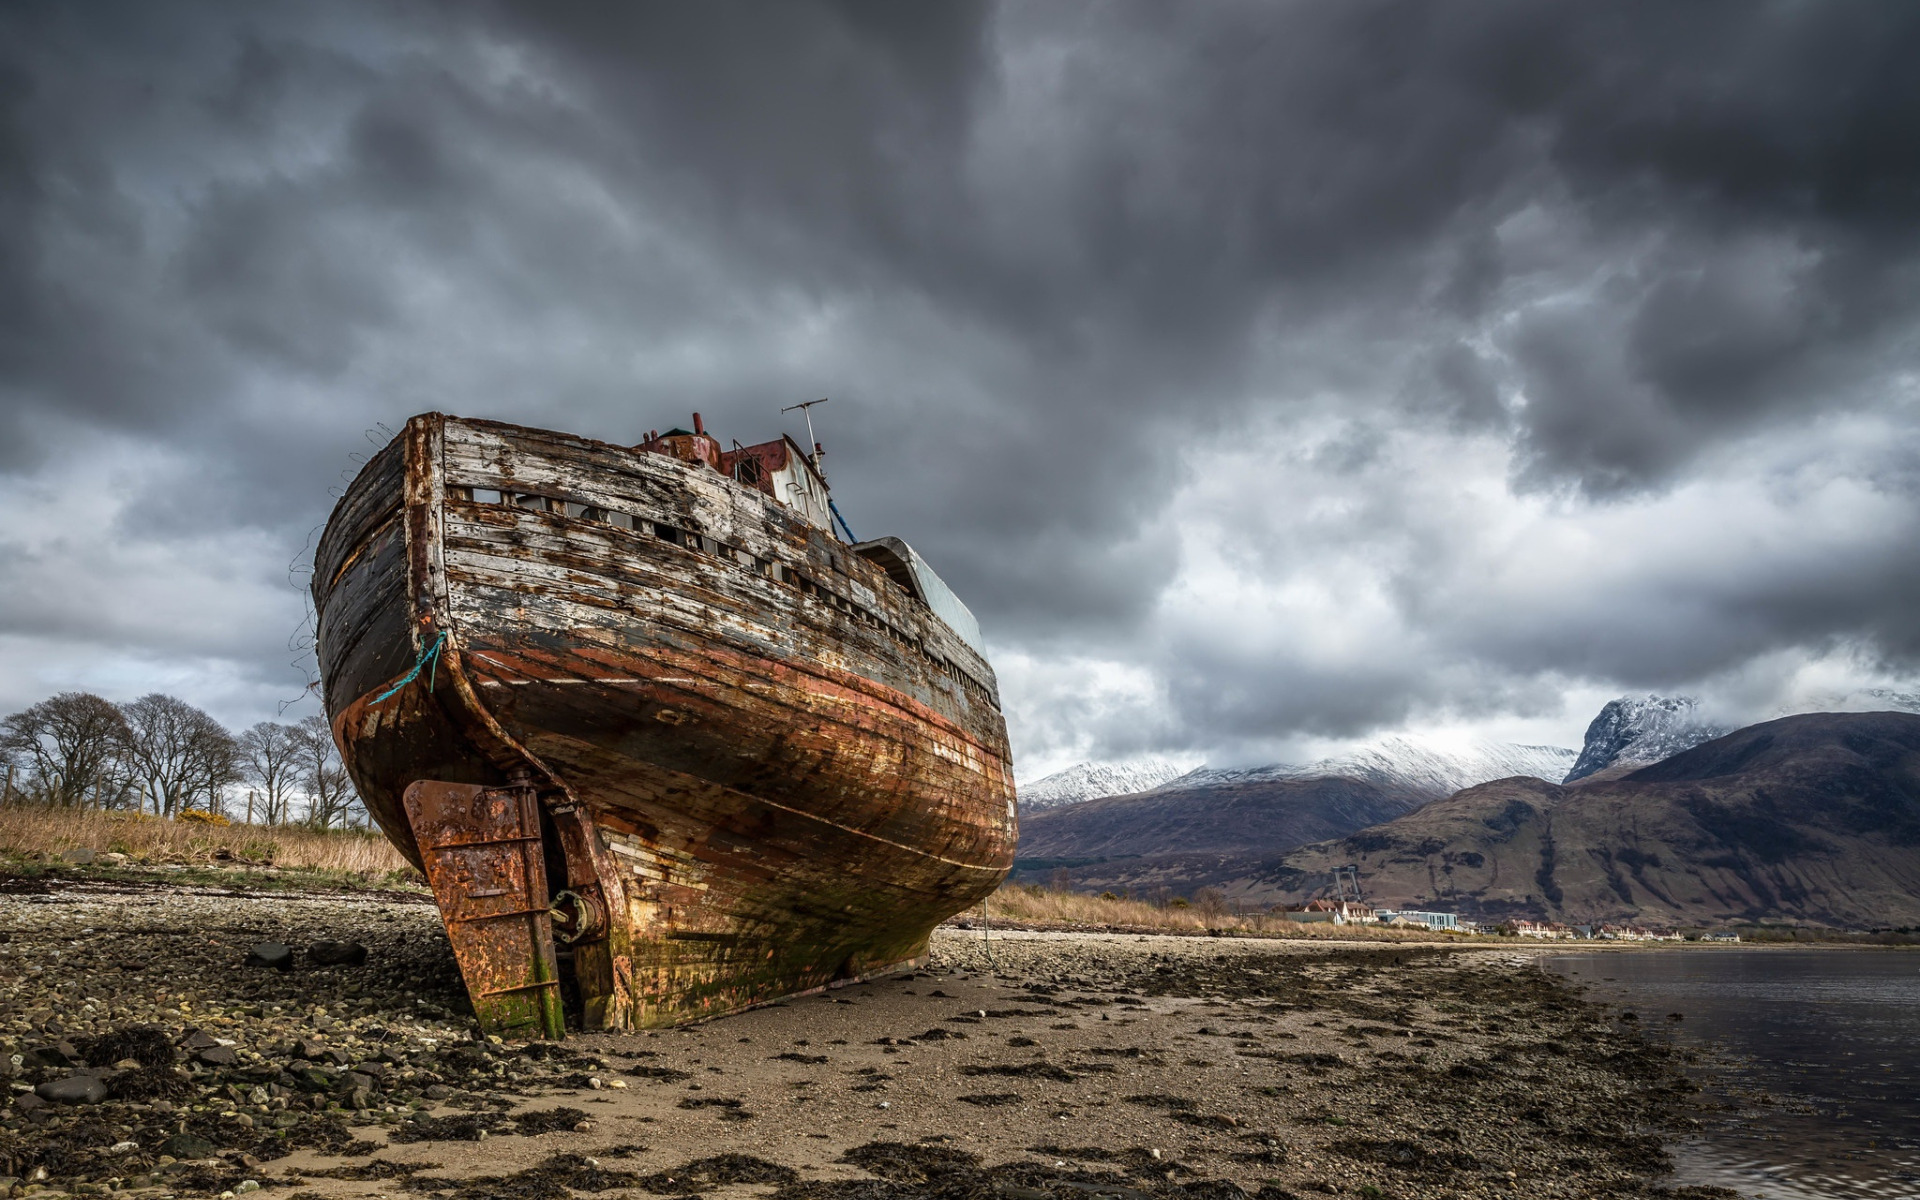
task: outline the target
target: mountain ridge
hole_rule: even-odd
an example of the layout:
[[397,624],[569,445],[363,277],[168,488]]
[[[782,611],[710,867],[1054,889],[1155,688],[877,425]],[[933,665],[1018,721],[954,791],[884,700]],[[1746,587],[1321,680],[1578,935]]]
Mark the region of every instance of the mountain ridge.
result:
[[1441,907],[1483,920],[1517,916],[1575,921],[1633,920],[1707,925],[1783,920],[1836,928],[1920,923],[1920,716],[1904,712],[1803,714],[1745,727],[1614,779],[1568,786],[1515,778],[1478,785],[1383,824],[1275,856],[1245,856],[1207,868],[1228,893],[1261,904],[1305,899],[1323,886],[1335,866],[1356,865],[1370,900],[1396,906]]
[[1183,768],[1161,759],[1150,759],[1127,763],[1081,762],[1016,789],[1021,808],[1028,811],[1037,811],[1105,796],[1144,791],[1164,784],[1183,774]]
[[1569,784],[1605,772],[1621,773],[1622,769],[1654,763],[1713,739],[1724,736],[1733,731],[1701,717],[1697,698],[1649,693],[1644,696],[1624,696],[1608,702],[1589,725],[1578,758],[1560,782]]

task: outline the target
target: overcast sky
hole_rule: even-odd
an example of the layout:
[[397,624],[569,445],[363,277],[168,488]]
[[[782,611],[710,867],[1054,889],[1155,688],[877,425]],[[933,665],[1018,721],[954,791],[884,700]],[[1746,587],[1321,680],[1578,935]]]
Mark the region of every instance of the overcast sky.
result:
[[796,426],[776,409],[813,397],[838,500],[857,534],[913,541],[976,611],[992,646],[1024,778],[1083,757],[1269,761],[1396,729],[1574,743],[1602,700],[1629,691],[1685,691],[1757,717],[1914,685],[1920,645],[1920,6],[1896,3],[1320,3],[732,4],[7,4],[0,21],[0,713],[75,686],[122,700],[165,689],[236,723],[308,713],[302,567],[342,481],[410,414],[439,408],[629,442],[698,408],[722,437],[752,442]]

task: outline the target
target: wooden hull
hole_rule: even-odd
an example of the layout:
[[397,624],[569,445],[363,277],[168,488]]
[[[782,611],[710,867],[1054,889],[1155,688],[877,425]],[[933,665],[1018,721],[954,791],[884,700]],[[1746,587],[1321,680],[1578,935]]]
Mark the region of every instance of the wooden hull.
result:
[[[699,466],[542,431],[427,415],[370,464],[335,511],[315,562],[320,652],[328,709],[347,765],[373,816],[404,853],[424,861],[407,789],[423,781],[537,792],[545,824],[547,892],[594,910],[593,929],[553,953],[581,1021],[591,1028],[656,1025],[725,1012],[917,959],[934,924],[991,892],[1010,868],[1016,833],[1009,755],[991,670],[983,658],[875,566],[758,493]],[[494,982],[540,965],[461,962],[477,999]],[[457,907],[460,882],[434,879],[445,912]]]

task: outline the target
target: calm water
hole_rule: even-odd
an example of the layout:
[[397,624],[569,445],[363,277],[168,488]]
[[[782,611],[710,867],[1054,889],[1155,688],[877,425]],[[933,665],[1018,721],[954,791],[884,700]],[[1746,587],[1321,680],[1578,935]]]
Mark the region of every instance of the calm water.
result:
[[1589,997],[1632,1008],[1650,1030],[1669,1031],[1679,1044],[1718,1052],[1707,1099],[1728,1105],[1729,1112],[1707,1114],[1704,1133],[1674,1147],[1678,1183],[1713,1184],[1777,1200],[1871,1197],[1875,1200],[1920,1200],[1920,952],[1730,948],[1566,954],[1542,959],[1544,967],[1590,986]]

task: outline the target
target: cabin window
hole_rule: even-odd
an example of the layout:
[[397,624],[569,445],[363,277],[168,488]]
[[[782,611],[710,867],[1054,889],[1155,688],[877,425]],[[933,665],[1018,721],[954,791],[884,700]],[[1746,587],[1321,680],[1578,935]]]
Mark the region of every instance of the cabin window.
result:
[[661,540],[678,545],[683,544],[681,531],[673,527],[655,522],[653,526],[654,533]]
[[575,518],[604,523],[609,522],[612,515],[608,510],[594,505],[572,502],[565,502],[564,507],[566,514]]
[[516,494],[512,500],[513,506],[532,511],[550,511],[548,497],[532,494]]

